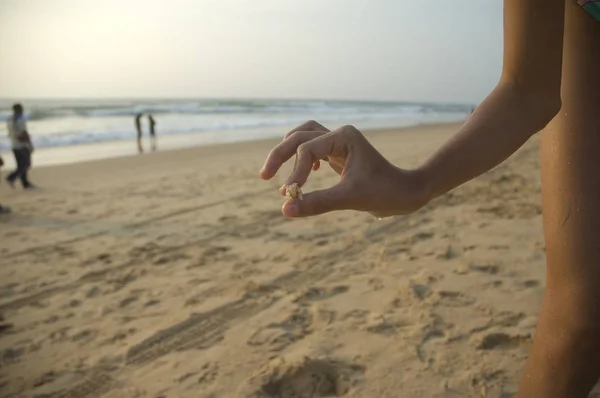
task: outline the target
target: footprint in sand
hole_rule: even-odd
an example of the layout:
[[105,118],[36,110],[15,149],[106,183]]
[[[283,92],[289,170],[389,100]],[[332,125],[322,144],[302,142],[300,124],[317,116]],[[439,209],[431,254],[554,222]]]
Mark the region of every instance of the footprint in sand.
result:
[[267,346],[270,351],[275,352],[281,351],[295,342],[302,339],[312,332],[313,320],[313,315],[308,308],[303,307],[299,308],[281,323],[272,323],[258,330],[248,339],[247,344],[250,346]]
[[411,237],[411,242],[414,243],[421,241],[430,239],[434,237],[434,233],[428,232],[419,232]]
[[438,259],[442,259],[451,260],[460,256],[461,254],[460,252],[451,245],[448,245],[445,252],[437,256]]
[[66,307],[66,308],[70,307],[71,308],[79,307],[82,303],[81,301],[76,299],[72,299],[68,304]]
[[500,271],[500,266],[496,264],[472,264],[468,266],[471,271],[472,271],[484,273],[492,275],[497,275]]
[[47,324],[51,324],[55,323],[60,320],[60,317],[57,315],[52,315],[47,318],[43,320],[43,323]]
[[106,285],[111,286],[113,292],[119,291],[131,283],[135,281],[140,277],[144,276],[148,272],[142,268],[140,269],[134,269],[126,271],[126,270],[114,272],[113,274],[106,277]]
[[526,314],[522,312],[517,313],[509,311],[503,311],[498,313],[493,314],[486,324],[482,326],[476,327],[470,330],[470,334],[482,332],[489,329],[492,327],[514,327],[518,325],[526,318]]
[[101,290],[98,286],[94,286],[86,293],[86,297],[89,298],[93,298],[98,296],[101,294]]
[[26,348],[24,347],[12,347],[4,350],[1,357],[0,358],[0,365],[5,364],[15,361],[26,353]]
[[113,336],[105,340],[101,343],[101,345],[106,346],[112,346],[118,343],[122,342],[132,335],[136,333],[138,331],[134,328],[130,328],[126,330],[120,330],[116,332]]
[[78,332],[77,332],[71,336],[71,341],[76,342],[78,342],[82,344],[86,344],[94,340],[98,334],[98,331],[95,330],[85,329]]
[[0,335],[4,334],[8,334],[10,330],[11,329],[13,328],[13,324],[9,323],[0,323]]
[[53,343],[63,342],[69,339],[69,333],[70,327],[61,327],[49,333],[49,340]]
[[7,333],[13,328],[13,324],[6,322],[4,317],[1,313],[0,315],[0,335]]
[[200,368],[198,372],[189,372],[184,374],[177,379],[177,383],[182,384],[187,381],[191,381],[191,384],[187,388],[196,390],[198,388],[198,384],[202,384],[202,388],[206,388],[208,384],[211,384],[215,382],[219,375],[219,367],[218,363],[214,362],[207,362]]
[[502,286],[503,285],[503,281],[499,280],[496,280],[492,282],[488,285],[491,285],[491,287],[498,288]]
[[275,293],[278,289],[278,287],[274,285],[258,283],[250,279],[243,288],[243,293],[244,297],[249,298],[265,296]]
[[416,350],[417,355],[422,362],[432,365],[435,361],[435,357],[431,355],[431,354],[427,348],[427,346],[430,341],[442,339],[446,337],[449,330],[453,329],[453,325],[445,322],[441,317],[434,315],[429,323],[424,325],[421,330],[421,340],[418,345],[417,343]]
[[97,260],[106,263],[110,263],[112,262],[111,255],[108,253],[102,253],[96,257]]
[[289,259],[286,255],[282,254],[280,254],[271,258],[272,261],[278,263],[283,263],[288,261]]
[[511,327],[517,326],[522,320],[526,318],[525,312],[516,313],[509,311],[504,311],[499,313],[498,313],[493,316],[493,324],[498,326]]
[[131,296],[124,299],[119,303],[119,307],[123,308],[126,307],[135,302],[139,299],[135,296]]
[[420,300],[424,300],[429,294],[430,292],[429,286],[421,284],[414,284],[410,286],[413,295]]
[[353,329],[360,329],[375,334],[389,336],[396,334],[400,328],[407,326],[406,322],[398,319],[393,313],[382,314],[380,313],[375,313],[365,310],[353,310],[341,316],[340,320],[344,322],[348,321]]
[[499,333],[489,333],[482,336],[481,338],[476,340],[476,348],[482,350],[500,350],[513,349],[528,346],[531,341],[531,337],[529,334],[523,335],[510,335],[506,333],[497,332]]
[[19,287],[19,283],[11,283],[1,287],[0,293],[0,297],[4,298],[5,297],[9,297],[14,295],[18,292],[15,290]]
[[354,309],[356,310],[352,310],[345,314],[341,317],[341,321],[351,320],[358,321],[363,321],[367,318],[371,311],[363,310]]
[[129,256],[133,259],[147,259],[152,257],[162,248],[153,242],[149,242],[143,245],[134,247],[129,251]]
[[52,383],[53,382],[59,377],[60,377],[61,373],[57,373],[54,371],[49,371],[41,376],[34,380],[32,384],[35,387],[40,387],[46,384]]
[[165,254],[157,257],[153,262],[154,265],[164,265],[181,260],[189,260],[190,258],[191,257],[185,254],[176,252],[170,252],[172,253]]
[[407,326],[407,323],[399,321],[381,314],[375,313],[371,313],[365,320],[364,330],[365,330],[371,333],[387,336],[393,335],[397,333],[398,329]]
[[144,306],[147,307],[148,307],[160,304],[162,302],[159,300],[155,299],[151,299],[145,303]]
[[538,287],[540,284],[541,283],[537,280],[527,280],[523,282],[523,286],[527,288],[531,288]]
[[410,253],[410,245],[401,242],[397,245],[393,245],[385,250],[384,252],[384,256],[388,258],[394,258],[401,255],[409,255]]
[[232,248],[228,246],[211,246],[204,251],[203,254],[204,257],[214,257],[229,252]]
[[337,295],[345,293],[349,291],[349,287],[344,285],[338,285],[331,287],[318,287],[314,286],[309,288],[304,292],[299,295],[294,301],[297,302],[311,302],[325,300]]
[[363,366],[342,361],[327,359],[313,359],[306,357],[300,360],[290,361],[278,359],[265,366],[261,371],[238,389],[237,398],[290,398],[309,397],[313,398],[346,396],[353,387],[361,381],[365,371]]
[[526,219],[535,217],[541,214],[541,208],[538,204],[522,202],[523,203],[509,204],[505,203],[495,206],[478,208],[476,211],[479,213],[490,214],[500,218],[507,219],[522,218]]
[[384,289],[385,286],[382,280],[378,278],[370,278],[368,282],[369,286],[375,291]]
[[506,398],[513,398],[517,395],[515,394],[504,391],[507,382],[505,374],[502,370],[496,370],[489,372],[479,370],[475,372],[470,378],[470,384],[471,390],[476,396]]
[[437,291],[438,299],[438,304],[443,306],[452,307],[462,307],[471,305],[477,300],[461,292],[449,291]]
[[410,282],[398,289],[398,296],[391,301],[392,308],[406,307],[407,306],[422,305],[432,294],[430,286],[424,283],[414,283]]
[[234,223],[239,220],[239,218],[238,216],[233,214],[231,215],[226,215],[222,216],[217,220],[221,223]]
[[213,264],[215,261],[219,261],[230,260],[234,261],[240,259],[237,255],[229,253],[232,248],[228,246],[208,246],[203,252],[198,259],[196,259],[194,263],[187,266],[186,265],[186,269],[191,269],[204,266]]
[[207,384],[211,384],[216,381],[219,374],[219,365],[215,362],[208,362],[202,366],[199,377],[197,379],[197,383],[205,385]]

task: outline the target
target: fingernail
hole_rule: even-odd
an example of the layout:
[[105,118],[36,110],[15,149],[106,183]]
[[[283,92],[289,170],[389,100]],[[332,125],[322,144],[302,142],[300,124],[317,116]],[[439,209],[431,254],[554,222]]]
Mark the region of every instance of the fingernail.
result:
[[291,201],[287,201],[284,205],[283,209],[286,216],[293,217],[298,215],[298,207],[297,203]]

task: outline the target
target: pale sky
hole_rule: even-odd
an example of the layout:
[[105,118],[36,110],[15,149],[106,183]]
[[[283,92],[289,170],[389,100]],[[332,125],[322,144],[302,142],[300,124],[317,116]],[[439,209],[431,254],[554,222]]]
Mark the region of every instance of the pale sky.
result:
[[237,97],[359,99],[421,101],[480,102],[495,85],[500,75],[502,47],[502,0],[141,0],[0,0],[0,98],[135,97]]

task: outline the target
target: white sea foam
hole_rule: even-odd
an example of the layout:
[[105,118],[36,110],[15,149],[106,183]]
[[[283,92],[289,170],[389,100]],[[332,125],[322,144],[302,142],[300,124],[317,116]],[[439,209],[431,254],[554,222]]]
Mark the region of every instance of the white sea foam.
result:
[[[157,122],[157,134],[162,135],[187,134],[208,134],[218,137],[215,133],[227,131],[227,135],[239,141],[249,140],[261,135],[260,128],[280,126],[284,129],[295,126],[309,119],[315,119],[333,125],[352,123],[372,128],[460,120],[468,114],[470,107],[466,105],[420,104],[389,102],[327,101],[319,100],[223,100],[208,99],[204,100],[70,100],[24,101],[30,132],[37,148],[75,145],[88,143],[133,140],[136,134],[132,117],[137,113],[152,114]],[[0,101],[0,119],[7,119],[10,115],[11,101]],[[0,149],[6,150],[9,146],[5,126],[3,122],[0,126]],[[147,133],[147,118],[143,117],[143,130]],[[235,131],[240,131],[239,137],[235,135]]]

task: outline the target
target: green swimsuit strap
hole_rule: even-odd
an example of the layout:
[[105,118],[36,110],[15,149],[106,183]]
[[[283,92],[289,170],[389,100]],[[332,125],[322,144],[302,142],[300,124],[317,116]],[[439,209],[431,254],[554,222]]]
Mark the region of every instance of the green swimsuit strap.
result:
[[577,0],[578,4],[582,6],[593,18],[600,22],[600,0]]

